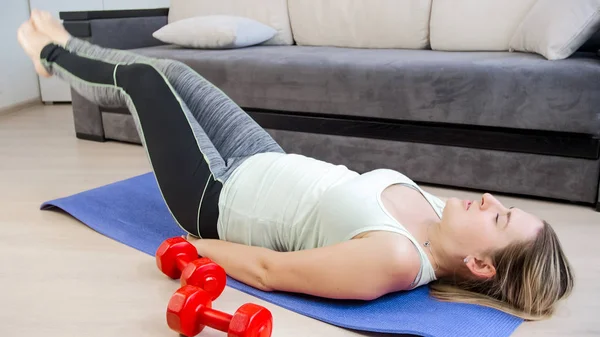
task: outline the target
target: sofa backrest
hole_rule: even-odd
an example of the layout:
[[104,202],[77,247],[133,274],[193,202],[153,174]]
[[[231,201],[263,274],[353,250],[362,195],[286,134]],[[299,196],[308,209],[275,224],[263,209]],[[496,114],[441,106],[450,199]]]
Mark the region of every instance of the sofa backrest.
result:
[[462,51],[509,51],[509,43],[518,26],[537,0],[435,0],[432,7],[430,30],[430,38],[431,48],[435,50]]
[[262,23],[270,26],[278,31],[277,35],[263,44],[268,45],[289,45],[293,44],[293,39],[290,24],[288,11],[287,0],[171,0],[171,3],[168,18],[168,23],[197,16],[216,15],[225,15],[240,16],[255,20]]
[[[215,0],[171,0],[167,23],[197,16],[214,15],[236,15],[256,20],[272,27],[278,31],[277,35],[263,44],[268,45],[302,45],[368,48],[430,49],[453,51],[508,51],[511,38],[529,11],[538,0]],[[581,47],[580,51],[596,52],[600,51],[600,30]]]
[[394,48],[421,49],[429,46],[429,18],[432,0],[288,0],[290,18],[294,39],[298,45],[328,46],[366,48]]

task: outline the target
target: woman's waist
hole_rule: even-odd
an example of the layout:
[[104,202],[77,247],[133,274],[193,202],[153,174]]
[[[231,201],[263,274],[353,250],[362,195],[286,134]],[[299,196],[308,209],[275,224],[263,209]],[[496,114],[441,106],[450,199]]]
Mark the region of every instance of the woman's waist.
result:
[[316,207],[307,207],[296,211],[288,210],[280,212],[268,211],[257,212],[226,207],[221,207],[217,228],[219,233],[220,238],[227,241],[259,246],[281,251],[287,251],[292,250],[299,236],[307,230],[306,226],[314,222],[313,220],[316,214]]

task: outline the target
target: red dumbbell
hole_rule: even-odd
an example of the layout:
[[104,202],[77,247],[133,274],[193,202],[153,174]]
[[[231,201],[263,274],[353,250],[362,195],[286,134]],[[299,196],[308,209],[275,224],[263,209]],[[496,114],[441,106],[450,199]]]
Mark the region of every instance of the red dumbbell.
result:
[[219,297],[223,291],[226,285],[226,273],[222,267],[207,258],[199,258],[196,248],[188,241],[180,237],[176,237],[165,240],[156,251],[156,262],[158,267],[164,274],[173,279],[181,278],[181,285],[184,286],[189,284],[203,289],[210,294],[213,300]]
[[168,326],[173,330],[185,336],[190,337],[197,335],[207,326],[220,331],[227,332],[227,337],[270,337],[272,332],[273,320],[271,312],[267,309],[258,305],[249,303],[240,307],[233,316],[216,310],[212,309],[212,302],[210,294],[200,288],[189,285],[186,285],[178,290],[171,298],[169,302],[166,315]]

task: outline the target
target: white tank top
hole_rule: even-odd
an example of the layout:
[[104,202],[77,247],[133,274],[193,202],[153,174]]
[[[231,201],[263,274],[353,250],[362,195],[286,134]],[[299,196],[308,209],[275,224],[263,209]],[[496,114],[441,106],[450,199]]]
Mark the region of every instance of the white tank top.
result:
[[421,257],[421,269],[412,286],[417,287],[435,280],[435,273],[425,252],[419,243],[385,208],[381,200],[381,194],[386,187],[395,184],[403,184],[416,189],[425,197],[440,218],[443,211],[444,201],[424,191],[409,178],[394,170],[380,169],[361,174],[350,170],[346,167],[295,154],[271,153],[260,153],[245,160],[224,184],[219,201],[218,235],[222,240],[267,248],[278,251],[294,251],[328,246],[351,239],[355,236],[368,231],[390,231],[405,235],[416,246]]

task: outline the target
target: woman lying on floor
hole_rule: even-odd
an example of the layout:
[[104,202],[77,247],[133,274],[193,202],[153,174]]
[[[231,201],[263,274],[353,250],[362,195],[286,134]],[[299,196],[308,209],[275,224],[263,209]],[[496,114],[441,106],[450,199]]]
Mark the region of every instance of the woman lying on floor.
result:
[[382,169],[360,174],[345,167],[294,154],[286,154],[273,139],[220,90],[182,63],[169,60],[147,58],[127,52],[101,48],[70,36],[59,22],[45,12],[33,11],[31,18],[19,28],[18,38],[40,75],[61,77],[83,96],[102,106],[127,106],[134,117],[163,197],[172,215],[202,255],[221,265],[231,277],[262,290],[295,292],[336,299],[375,299],[387,293],[408,290],[429,284],[433,295],[442,300],[481,304],[532,320],[550,317],[558,301],[568,296],[574,286],[571,271],[556,234],[548,223],[518,208],[507,208],[490,194],[484,194],[480,200],[470,201],[452,198],[445,202],[423,190],[407,177],[393,170]]

